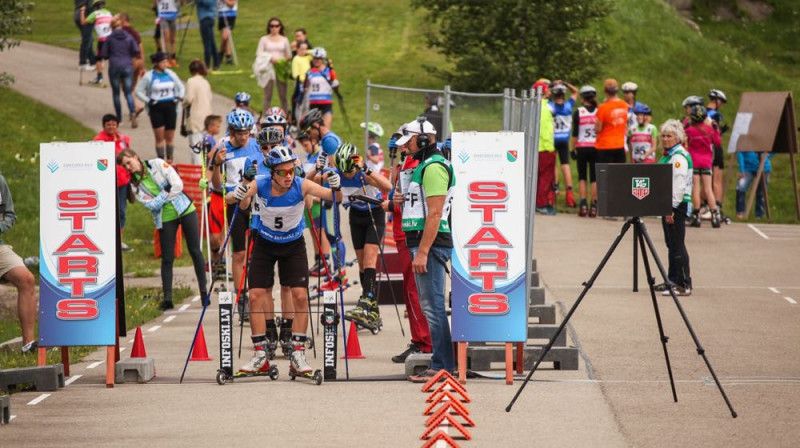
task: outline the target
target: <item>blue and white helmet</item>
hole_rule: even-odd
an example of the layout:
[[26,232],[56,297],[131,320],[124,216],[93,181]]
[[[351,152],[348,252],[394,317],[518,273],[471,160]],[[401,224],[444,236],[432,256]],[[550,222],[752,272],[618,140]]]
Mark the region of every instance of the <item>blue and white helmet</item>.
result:
[[651,111],[650,107],[645,104],[641,103],[637,103],[634,108],[634,114],[636,114],[651,115]]
[[235,96],[235,103],[238,105],[249,105],[251,98],[250,94],[249,94],[245,92],[238,92]]
[[296,156],[288,147],[284,146],[277,146],[269,151],[265,161],[267,166],[271,168],[286,162],[292,162],[298,159]]
[[253,127],[254,123],[253,117],[250,113],[242,109],[238,109],[231,112],[227,115],[226,120],[228,128],[236,130],[249,130]]
[[317,47],[312,50],[312,58],[317,59],[327,59],[327,54],[326,50],[322,47]]

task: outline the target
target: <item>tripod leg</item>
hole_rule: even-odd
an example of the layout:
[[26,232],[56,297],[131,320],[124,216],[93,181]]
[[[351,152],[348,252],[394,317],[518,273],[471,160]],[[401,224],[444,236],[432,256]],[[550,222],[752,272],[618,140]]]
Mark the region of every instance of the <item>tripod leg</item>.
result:
[[638,240],[633,242],[635,246],[638,243],[641,249],[642,259],[644,265],[651,297],[653,305],[660,338],[662,345],[667,368],[674,402],[678,402],[676,391],[670,360],[667,347],[668,338],[664,333],[663,326],[657,301],[654,287],[655,279],[652,275],[648,257],[645,247],[645,242],[641,230],[636,228],[640,225],[644,225],[640,223],[635,224],[634,229]]
[[639,239],[639,233],[638,226],[634,224],[633,231],[633,292],[638,292],[638,248],[637,243]]
[[616,238],[589,280],[583,284],[584,288],[562,321],[558,328],[545,347],[529,373],[506,408],[506,412],[510,412],[515,402],[533,375],[544,358],[550,350],[575,311],[578,307],[585,296],[591,288],[596,279],[630,227],[633,220],[628,220],[623,226],[621,232]]
[[[722,397],[730,411],[733,418],[738,416],[726,394],[712,366],[705,353],[698,338],[693,329],[683,308],[678,299],[674,289],[670,289],[672,298],[696,346],[697,353],[702,357],[720,392]],[[648,234],[645,226],[641,223],[641,233],[644,238],[662,277],[666,279],[667,274],[655,250],[653,243]]]

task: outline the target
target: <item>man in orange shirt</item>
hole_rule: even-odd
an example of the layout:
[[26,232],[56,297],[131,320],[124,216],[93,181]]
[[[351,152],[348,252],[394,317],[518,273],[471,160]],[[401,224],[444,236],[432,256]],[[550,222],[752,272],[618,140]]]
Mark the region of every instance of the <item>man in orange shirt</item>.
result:
[[618,97],[618,82],[612,78],[604,81],[604,92],[607,100],[598,106],[596,127],[597,135],[595,146],[597,153],[596,163],[625,163],[625,153],[624,149],[627,126],[628,104]]

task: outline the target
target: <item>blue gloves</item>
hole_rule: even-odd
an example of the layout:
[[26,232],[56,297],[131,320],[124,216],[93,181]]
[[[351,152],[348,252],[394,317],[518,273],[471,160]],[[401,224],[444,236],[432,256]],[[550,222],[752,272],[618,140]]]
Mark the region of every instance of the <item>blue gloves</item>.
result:
[[396,137],[392,137],[388,142],[388,149],[391,150],[396,150],[397,148],[397,139]]

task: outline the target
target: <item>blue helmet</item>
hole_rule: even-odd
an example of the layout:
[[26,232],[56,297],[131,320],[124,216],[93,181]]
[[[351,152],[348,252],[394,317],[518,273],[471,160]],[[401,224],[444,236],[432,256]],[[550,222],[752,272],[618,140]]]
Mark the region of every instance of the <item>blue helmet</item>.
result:
[[243,105],[248,105],[251,99],[251,95],[245,92],[238,92],[235,96],[235,103],[238,105],[245,104]]
[[248,112],[242,109],[238,109],[229,113],[226,118],[227,124],[230,129],[239,130],[248,130],[252,128],[254,124],[253,116]]
[[646,104],[638,103],[637,103],[634,108],[634,113],[638,115],[638,114],[651,115],[651,109]]
[[284,146],[278,146],[271,149],[268,153],[265,161],[267,166],[271,168],[283,163],[296,161],[297,159],[296,155],[288,147]]

